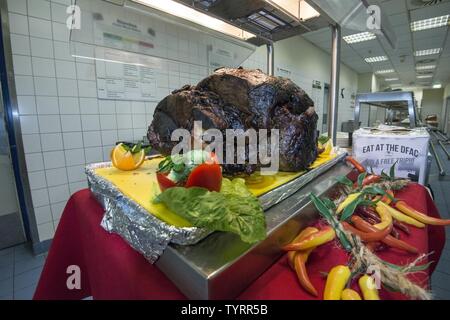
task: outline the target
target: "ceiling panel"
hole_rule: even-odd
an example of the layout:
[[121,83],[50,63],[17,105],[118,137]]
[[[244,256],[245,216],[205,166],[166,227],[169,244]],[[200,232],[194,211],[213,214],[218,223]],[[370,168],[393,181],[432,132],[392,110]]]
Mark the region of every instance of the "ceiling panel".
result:
[[442,46],[444,42],[444,37],[433,37],[431,38],[427,38],[414,41],[415,48],[418,49],[426,49],[433,48],[442,47]]
[[389,0],[391,1],[386,1],[381,3],[382,9],[385,12],[391,15],[392,14],[398,14],[406,12],[406,6],[405,1],[401,0]]
[[[407,9],[410,10],[418,9],[423,7],[423,1],[421,0],[406,0]],[[442,3],[449,2],[450,2],[450,0],[441,0]]]
[[[376,4],[381,6],[381,10],[388,15],[390,24],[392,25],[397,38],[396,48],[392,48],[388,42],[382,37],[372,40],[348,45],[342,41],[341,56],[343,63],[359,73],[392,68],[397,72],[391,74],[383,75],[383,78],[390,77],[399,77],[404,84],[409,84],[416,81],[416,62],[425,59],[435,59],[438,66],[435,70],[418,72],[424,73],[429,72],[436,77],[424,81],[426,82],[450,80],[450,38],[449,27],[444,27],[416,32],[411,32],[409,22],[443,15],[450,12],[450,0],[443,0],[440,5],[423,6],[423,0],[369,0],[369,4]],[[305,34],[303,37],[330,53],[331,45],[331,33],[329,29],[325,29]],[[442,47],[443,49],[440,55],[436,55],[417,57],[413,55],[415,50],[428,49]],[[389,61],[367,64],[363,58],[376,56],[388,55]],[[346,35],[357,33],[353,30],[343,29],[341,34]]]
[[422,8],[414,10],[411,10],[410,13],[411,21],[413,21],[431,18],[437,16],[439,16],[450,13],[450,2],[445,2],[439,5],[430,6],[426,6]]
[[409,26],[409,21],[407,13],[403,12],[404,13],[389,15],[388,19],[392,27],[400,26],[401,25],[408,24]]
[[438,28],[420,31],[414,32],[412,32],[413,37],[414,41],[418,40],[425,39],[433,37],[439,37],[443,38],[445,37],[447,32],[447,28],[443,27],[439,28]]
[[410,24],[408,23],[404,24],[393,27],[393,29],[397,37],[407,35],[409,36],[411,33],[411,31]]

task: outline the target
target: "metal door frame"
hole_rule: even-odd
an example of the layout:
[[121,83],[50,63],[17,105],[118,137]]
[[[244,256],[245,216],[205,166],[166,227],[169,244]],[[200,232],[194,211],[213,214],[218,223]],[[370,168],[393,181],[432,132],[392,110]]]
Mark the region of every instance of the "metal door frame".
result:
[[3,102],[6,119],[5,118],[6,129],[8,133],[9,145],[18,198],[26,239],[34,244],[39,243],[38,231],[36,222],[27,172],[20,123],[17,100],[13,65],[9,23],[7,5],[6,1],[0,1],[0,71],[1,87],[3,98]]

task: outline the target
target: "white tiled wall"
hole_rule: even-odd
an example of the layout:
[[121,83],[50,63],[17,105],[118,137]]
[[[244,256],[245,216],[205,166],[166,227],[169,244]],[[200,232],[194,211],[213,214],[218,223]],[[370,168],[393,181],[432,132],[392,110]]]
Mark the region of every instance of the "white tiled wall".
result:
[[85,164],[109,159],[109,151],[117,140],[132,140],[141,139],[145,134],[156,104],[126,101],[101,101],[97,99],[95,66],[91,60],[75,59],[70,55],[68,30],[65,25],[66,7],[71,4],[71,0],[8,0],[12,52],[22,135],[26,156],[26,161],[39,235],[41,241],[52,238],[63,209],[71,193],[87,187],[84,171]]
[[[95,68],[94,61],[72,57],[69,45],[69,34],[65,24],[66,16],[65,10],[72,0],[7,0],[9,13],[12,47],[19,112],[27,168],[40,241],[52,238],[66,203],[71,194],[87,186],[84,170],[84,166],[89,163],[109,160],[109,152],[117,140],[140,140],[146,134],[147,126],[151,122],[156,103],[104,100],[97,99]],[[168,72],[158,75],[159,95],[163,97],[173,90],[187,83],[195,83],[207,74],[207,69],[180,64],[168,63]],[[311,79],[304,77],[291,61],[290,68],[294,71],[292,75],[293,80],[311,94]],[[265,65],[264,49],[259,49],[243,66],[264,69]],[[76,49],[80,56],[94,56],[94,45],[78,45]],[[178,47],[185,48],[185,44],[167,50],[168,57],[181,56],[181,51],[177,54]],[[184,39],[173,39],[167,41],[168,46]],[[321,106],[321,94],[317,94],[316,105]]]

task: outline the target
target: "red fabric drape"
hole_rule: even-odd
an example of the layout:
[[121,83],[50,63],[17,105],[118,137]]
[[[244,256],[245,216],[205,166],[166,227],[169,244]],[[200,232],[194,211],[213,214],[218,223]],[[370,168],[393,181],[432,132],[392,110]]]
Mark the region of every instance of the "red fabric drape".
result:
[[[33,299],[79,299],[92,296],[96,299],[185,299],[185,297],[162,272],[148,262],[117,235],[108,233],[99,225],[103,215],[103,210],[92,195],[89,190],[82,190],[71,197],[65,209],[51,246],[35,295]],[[289,267],[284,256],[240,294],[239,299],[313,299],[299,285],[295,274]],[[445,232],[443,227],[428,226],[424,229],[411,228],[411,236],[402,235],[402,239],[418,248],[420,253],[434,252],[429,259],[435,262],[428,271],[411,275],[411,279],[426,286],[438,260],[445,243]],[[346,263],[348,256],[334,243],[330,243],[316,249],[310,256],[307,266],[310,277],[321,298],[325,282],[322,272],[328,272],[334,265]],[[434,217],[439,217],[438,212],[426,189],[416,184],[412,184],[395,196],[405,200],[413,207]],[[401,265],[412,261],[416,256],[393,249],[390,249],[380,253],[380,257],[389,262]],[[68,290],[66,283],[69,276],[66,272],[69,265],[79,265],[81,272],[81,289]],[[380,294],[382,299],[407,299],[403,295],[382,290]],[[358,291],[356,282],[352,286]]]

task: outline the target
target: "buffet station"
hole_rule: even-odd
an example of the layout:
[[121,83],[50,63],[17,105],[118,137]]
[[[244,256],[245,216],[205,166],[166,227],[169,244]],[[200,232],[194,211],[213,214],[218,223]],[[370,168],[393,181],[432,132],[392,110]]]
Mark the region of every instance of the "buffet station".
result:
[[[35,294],[35,299],[81,299],[91,296],[95,299],[297,299],[340,300],[432,299],[429,281],[445,243],[445,227],[450,221],[441,219],[429,193],[423,185],[428,152],[428,132],[413,132],[404,128],[356,130],[353,136],[353,151],[336,145],[339,80],[339,56],[340,26],[357,21],[358,11],[365,12],[364,1],[348,1],[348,8],[339,1],[312,0],[307,2],[321,15],[315,19],[303,21],[287,14],[273,1],[177,1],[186,6],[228,22],[256,35],[251,41],[252,45],[267,46],[267,70],[247,69],[237,65],[216,68],[198,82],[187,84],[160,99],[149,124],[146,143],[119,142],[111,152],[111,161],[91,164],[85,168],[90,188],[72,195],[63,214]],[[333,47],[327,134],[317,132],[318,117],[312,100],[305,91],[288,78],[274,76],[274,42],[330,25]],[[284,28],[261,32],[262,16],[255,18],[246,11],[259,11],[277,16],[288,22]],[[80,266],[81,278],[75,291],[66,284],[68,265]],[[411,146],[407,138],[414,135],[425,141],[420,145]],[[387,23],[379,33],[392,42]],[[72,36],[79,42],[84,40],[76,33]],[[410,125],[416,122],[413,113]]]

